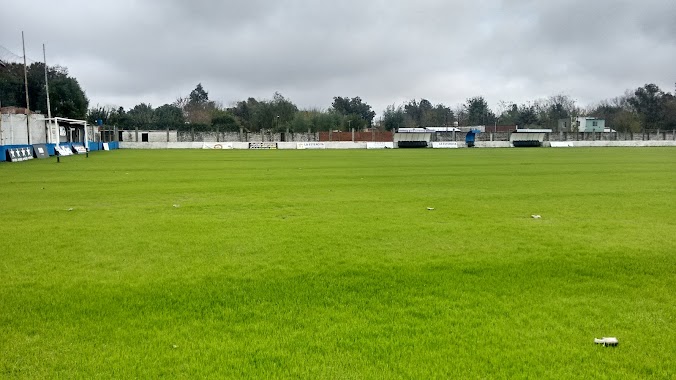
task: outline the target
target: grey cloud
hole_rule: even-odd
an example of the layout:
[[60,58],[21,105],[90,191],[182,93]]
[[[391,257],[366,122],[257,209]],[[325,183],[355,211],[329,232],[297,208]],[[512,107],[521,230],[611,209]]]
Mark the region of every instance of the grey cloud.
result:
[[435,0],[405,1],[243,1],[167,0],[86,2],[75,0],[60,2],[29,0],[29,12],[19,3],[8,4],[2,13],[15,16],[0,24],[1,45],[15,48],[14,37],[24,28],[33,44],[28,56],[41,57],[39,42],[47,42],[50,62],[65,65],[79,79],[93,103],[115,103],[128,107],[140,102],[165,103],[188,93],[198,81],[203,83],[212,96],[226,104],[249,96],[268,97],[278,90],[303,107],[329,107],[333,96],[361,96],[379,112],[388,104],[419,97],[454,105],[481,93],[494,105],[501,100],[525,101],[563,92],[587,103],[622,94],[624,90],[652,81],[670,91],[674,81],[673,64],[676,57],[676,6],[672,0],[620,1],[603,0],[546,2],[530,0],[439,1]]

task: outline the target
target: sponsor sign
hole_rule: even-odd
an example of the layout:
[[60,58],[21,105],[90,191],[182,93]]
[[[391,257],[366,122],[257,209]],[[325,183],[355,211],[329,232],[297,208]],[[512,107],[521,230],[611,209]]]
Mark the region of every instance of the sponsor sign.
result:
[[326,149],[326,144],[323,142],[300,142],[302,143],[297,143],[297,149]]
[[224,143],[226,142],[220,143],[209,143],[205,142],[204,144],[203,142],[203,149],[219,149],[217,150],[224,149],[233,149],[233,147],[232,143]]
[[393,149],[394,147],[394,143],[392,142],[367,142],[367,149]]
[[448,141],[450,142],[432,142],[432,148],[447,148],[445,149],[452,148],[459,148],[458,142],[452,142]]
[[72,145],[72,147],[73,151],[77,154],[85,154],[86,152],[86,150],[84,146],[82,145]]
[[266,150],[277,149],[277,143],[273,142],[250,142],[249,145],[249,149],[264,149]]
[[56,154],[60,156],[68,156],[73,154],[71,150],[64,146],[56,146],[55,149]]
[[40,159],[45,159],[49,157],[48,151],[46,145],[40,144],[32,146],[36,157]]
[[12,148],[7,150],[7,154],[10,162],[26,161],[27,160],[33,159],[32,149],[26,147],[24,148]]
[[66,136],[66,128],[64,127],[59,127],[59,136],[64,137]]
[[109,144],[107,143],[103,143],[103,150],[105,151],[109,151],[110,149]]
[[550,146],[554,148],[571,147],[575,146],[570,142],[550,142]]

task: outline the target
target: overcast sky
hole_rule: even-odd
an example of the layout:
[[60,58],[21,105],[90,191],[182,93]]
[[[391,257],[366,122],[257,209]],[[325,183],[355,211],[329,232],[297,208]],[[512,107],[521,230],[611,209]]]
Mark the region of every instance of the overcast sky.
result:
[[673,92],[676,79],[676,0],[561,0],[557,1],[511,0],[322,1],[280,0],[217,1],[205,0],[27,0],[3,2],[0,26],[0,45],[21,55],[21,31],[26,32],[27,56],[37,61],[42,59],[42,43],[46,43],[48,64],[65,65],[87,93],[91,105],[118,105],[127,108],[144,101],[158,107],[190,92],[200,81],[213,99],[228,105],[246,97],[269,98],[277,90],[301,107],[329,108],[334,96],[360,96],[380,114],[387,105],[419,97],[454,107],[470,97],[482,94],[494,108],[501,101],[521,103],[556,94],[568,94],[583,105],[624,94],[624,90],[656,82],[663,90]]

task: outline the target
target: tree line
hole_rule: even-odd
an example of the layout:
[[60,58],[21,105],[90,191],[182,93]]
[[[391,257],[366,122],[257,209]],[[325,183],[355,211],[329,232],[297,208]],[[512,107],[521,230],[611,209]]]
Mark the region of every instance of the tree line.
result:
[[88,116],[90,122],[116,126],[123,129],[137,128],[146,129],[208,130],[233,131],[243,130],[257,132],[262,130],[275,131],[291,130],[295,132],[324,131],[349,128],[362,129],[372,126],[375,113],[370,106],[357,97],[335,97],[329,110],[301,110],[291,100],[276,92],[271,99],[256,99],[252,97],[236,102],[230,107],[224,107],[219,103],[210,99],[208,93],[200,83],[187,96],[178,98],[174,103],[154,108],[150,104],[140,103],[127,111],[123,108],[97,107],[90,109]]
[[[76,79],[70,76],[66,67],[48,67],[50,99],[53,115],[77,119],[85,118],[91,123],[100,123],[124,129],[180,129],[238,131],[242,129],[252,132],[264,130],[281,131],[289,130],[294,132],[362,129],[372,127],[388,130],[406,127],[421,127],[493,125],[517,125],[521,127],[535,127],[557,130],[559,120],[582,116],[591,116],[606,119],[606,126],[619,131],[662,130],[676,129],[676,90],[672,93],[663,90],[654,84],[648,84],[614,98],[605,100],[584,109],[569,95],[557,95],[520,104],[502,101],[493,110],[483,96],[470,97],[464,103],[452,108],[442,103],[434,104],[426,99],[413,99],[406,102],[387,106],[379,120],[375,121],[376,112],[362,98],[336,96],[328,109],[302,109],[278,92],[269,99],[258,99],[251,97],[238,101],[227,107],[212,99],[200,82],[188,95],[156,108],[142,102],[129,109],[97,106],[89,108],[89,101]],[[25,107],[25,98],[22,64],[4,63],[0,68],[0,105]],[[33,63],[28,68],[28,91],[31,108],[46,113],[46,95],[43,63]]]
[[406,127],[429,127],[458,125],[463,126],[494,125],[517,125],[521,127],[536,127],[557,130],[559,120],[585,116],[590,116],[605,119],[607,127],[623,132],[627,131],[636,132],[643,130],[665,130],[676,129],[676,95],[662,90],[656,84],[647,84],[634,90],[628,90],[624,95],[604,101],[586,108],[578,106],[575,100],[566,95],[557,95],[523,104],[500,102],[497,110],[492,110],[482,96],[470,97],[465,103],[453,109],[442,104],[432,105],[427,99],[413,100],[401,105],[389,105],[383,113],[383,126],[387,129]]

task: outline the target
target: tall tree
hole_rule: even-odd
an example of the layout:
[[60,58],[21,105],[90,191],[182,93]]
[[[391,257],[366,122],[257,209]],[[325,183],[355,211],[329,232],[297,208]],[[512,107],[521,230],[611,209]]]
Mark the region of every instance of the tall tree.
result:
[[395,130],[399,128],[405,127],[405,117],[406,117],[404,109],[400,106],[396,107],[398,106],[392,105],[388,105],[383,113],[383,125],[386,130]]
[[195,89],[191,91],[187,98],[178,98],[174,105],[182,109],[186,120],[190,124],[201,127],[210,126],[215,112],[218,108],[218,105],[214,102],[209,100],[208,93],[199,82]]
[[154,110],[155,118],[155,123],[158,128],[170,128],[174,129],[183,127],[185,123],[184,115],[181,109],[175,105],[171,104],[165,104]]
[[248,130],[251,130],[251,123],[253,111],[259,102],[253,97],[249,97],[247,100],[237,102],[233,107],[226,109],[231,113],[237,118],[242,127]]
[[198,83],[195,89],[190,92],[189,97],[189,102],[193,104],[203,104],[208,102],[209,101],[208,92],[204,90],[204,89],[201,83]]
[[516,123],[520,128],[525,128],[529,126],[538,124],[539,121],[535,106],[531,105],[522,105],[519,109],[518,115]]
[[269,129],[281,131],[291,127],[291,123],[294,119],[298,109],[291,101],[276,91],[272,100],[268,100],[258,101],[255,106],[251,109],[250,129],[254,131],[265,129]]
[[637,89],[634,94],[628,101],[634,108],[641,118],[643,127],[645,129],[660,129],[664,124],[664,115],[666,103],[665,93],[655,84],[646,84],[646,85]]
[[480,125],[493,124],[495,119],[495,115],[490,109],[485,99],[481,96],[476,96],[478,97],[469,98],[466,102],[464,107],[467,113],[468,121],[469,125]]
[[214,111],[212,122],[212,127],[217,128],[222,131],[238,131],[241,125],[236,117],[231,113],[225,110],[219,110]]
[[154,110],[150,104],[140,103],[130,110],[128,114],[131,119],[133,126],[145,129],[150,129],[155,127],[156,121]]
[[[47,74],[49,84],[51,109],[54,116],[81,119],[87,117],[89,101],[77,80],[69,76],[67,68],[56,66],[48,67]],[[4,106],[26,107],[23,72],[23,66],[15,63],[7,63],[0,68],[0,102]],[[46,113],[47,109],[44,67],[44,63],[34,63],[29,66],[27,71],[29,100],[32,110],[39,111]]]
[[373,118],[375,117],[375,112],[371,110],[371,106],[366,103],[359,97],[350,98],[348,97],[335,97],[332,106],[333,111],[344,116],[353,115],[357,117],[351,117],[350,120],[354,120],[361,125],[360,126],[350,125],[359,129],[359,127],[368,127],[372,125]]

